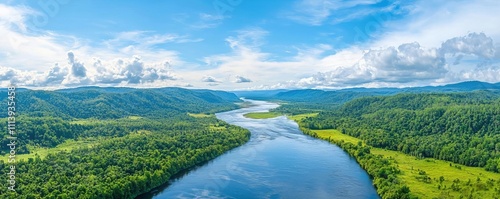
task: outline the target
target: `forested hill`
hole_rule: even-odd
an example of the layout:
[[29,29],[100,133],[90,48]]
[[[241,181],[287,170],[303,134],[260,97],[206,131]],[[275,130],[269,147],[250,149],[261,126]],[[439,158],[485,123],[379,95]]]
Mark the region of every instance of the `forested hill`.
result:
[[[394,95],[400,93],[431,93],[454,92],[466,92],[480,90],[500,90],[500,83],[495,84],[476,81],[472,81],[468,82],[463,82],[455,84],[451,84],[442,86],[410,87],[411,88],[354,88],[338,90],[319,90],[315,89],[295,90],[287,90],[253,91],[239,91],[235,92],[238,96],[253,99],[278,100],[283,101],[303,103],[340,104],[344,103],[356,98],[371,96],[377,96]],[[256,97],[258,93],[260,97]]]
[[[184,113],[213,113],[237,108],[236,102],[241,101],[238,97],[232,93],[220,91],[202,90],[191,90],[179,88],[134,89],[132,88],[111,88],[89,87],[81,87],[83,88],[68,89],[53,91],[27,90],[21,90],[16,93],[16,102],[18,113],[22,115],[35,116],[51,116],[65,118],[97,118],[101,119],[112,118],[122,118],[128,116],[159,117],[170,117]],[[4,90],[0,95],[5,101],[7,98],[7,94]],[[6,113],[2,113],[1,117],[6,117]]]
[[401,94],[390,96],[367,97],[353,100],[332,111],[322,112],[316,117],[304,119],[303,125],[312,129],[339,129],[344,133],[361,139],[372,146],[400,151],[418,157],[429,157],[446,160],[465,165],[483,167],[488,171],[500,172],[500,91],[492,90],[458,93],[437,93]]
[[[250,137],[250,132],[242,128],[230,125],[217,119],[212,113],[235,109],[239,107],[235,102],[241,102],[235,94],[220,91],[202,90],[191,90],[179,88],[161,88],[147,89],[83,87],[51,91],[16,89],[15,97],[16,115],[15,182],[5,182],[0,188],[0,198],[14,198],[18,199],[37,198],[102,198],[131,199],[167,182],[178,173],[204,163],[246,142]],[[8,177],[7,173],[12,168],[10,162],[11,149],[7,144],[12,143],[8,136],[6,113],[2,113],[0,120],[0,175]],[[7,88],[0,91],[6,111]],[[15,186],[16,193],[9,190],[7,184],[11,187]]]

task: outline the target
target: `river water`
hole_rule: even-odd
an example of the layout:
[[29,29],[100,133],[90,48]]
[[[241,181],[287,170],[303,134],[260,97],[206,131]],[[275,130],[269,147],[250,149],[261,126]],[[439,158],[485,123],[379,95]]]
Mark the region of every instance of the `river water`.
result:
[[249,142],[220,156],[213,160],[180,176],[165,185],[139,198],[170,199],[196,198],[279,199],[333,199],[337,198],[358,199],[375,199],[379,198],[367,173],[358,165],[356,161],[338,147],[327,142],[309,137],[301,133],[296,123],[283,116],[270,119],[253,119],[245,118],[243,114],[253,112],[263,112],[278,106],[272,103],[248,100],[253,102],[256,106],[215,114],[218,118],[231,124],[243,127],[251,131],[251,138]]

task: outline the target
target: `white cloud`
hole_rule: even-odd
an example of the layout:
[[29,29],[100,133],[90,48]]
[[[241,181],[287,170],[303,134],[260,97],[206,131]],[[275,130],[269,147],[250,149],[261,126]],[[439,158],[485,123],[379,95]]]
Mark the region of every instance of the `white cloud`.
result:
[[[231,52],[205,56],[201,59],[207,64],[193,71],[192,63],[183,61],[179,52],[159,48],[168,44],[173,44],[202,41],[202,39],[180,34],[145,31],[129,31],[109,34],[114,38],[90,42],[84,39],[42,30],[31,32],[25,20],[37,13],[26,7],[16,7],[0,4],[0,48],[0,80],[2,85],[11,82],[26,86],[36,87],[92,85],[115,85],[141,87],[170,86],[198,87],[213,86],[219,89],[232,89],[244,86],[256,88],[311,88],[365,86],[393,86],[444,83],[466,80],[500,81],[499,69],[500,47],[496,42],[500,41],[500,26],[496,26],[495,16],[500,8],[500,2],[483,0],[469,1],[462,0],[455,2],[438,1],[431,5],[426,1],[419,1],[412,7],[407,7],[409,15],[402,19],[373,19],[381,28],[378,35],[364,33],[370,40],[365,43],[358,43],[345,49],[336,49],[333,44],[323,43],[290,45],[289,57],[279,57],[263,50],[268,36],[274,33],[255,26],[232,32],[225,40]],[[365,5],[378,4],[378,0],[341,1],[337,0],[301,0],[292,14],[297,14],[294,20],[311,25],[338,23],[378,12],[394,12],[399,3],[395,3],[379,10],[372,10]],[[187,26],[193,28],[210,28],[218,26],[224,17],[202,13],[195,16],[200,22],[199,27]],[[351,9],[358,12],[348,13]],[[368,28],[361,27],[362,32]]]
[[68,59],[69,63],[71,66],[72,75],[76,77],[79,77],[84,78],[88,75],[86,75],[86,71],[87,71],[83,63],[80,62],[76,60],[73,52],[69,52],[68,55]]
[[[404,43],[419,42],[421,45],[429,47],[439,47],[443,41],[461,35],[465,35],[474,32],[478,33],[483,32],[496,40],[500,39],[500,26],[496,25],[498,22],[496,17],[500,8],[500,1],[484,0],[476,0],[438,1],[430,3],[424,0],[420,0],[412,4],[410,13],[402,19],[394,19],[380,22],[375,20],[373,22],[383,27],[384,33],[379,36],[373,37],[373,41],[366,44],[370,47],[382,47],[395,46]],[[365,23],[368,26],[373,23]],[[363,30],[367,27],[360,27]]]
[[[64,62],[64,58],[58,56],[64,53],[65,51],[63,46],[54,42],[54,33],[46,32],[39,34],[29,34],[29,28],[26,23],[27,17],[36,13],[34,11],[26,7],[17,7],[0,4],[0,35],[2,35],[0,38],[0,65],[7,66],[11,66],[22,69],[31,70],[35,70],[39,68],[43,68],[47,69],[55,62]],[[67,40],[69,38],[60,38],[63,40]]]
[[[302,88],[319,87],[342,88],[363,85],[373,86],[392,85],[390,86],[412,85],[425,83],[454,82],[466,80],[476,80],[494,82],[500,81],[500,61],[497,59],[499,46],[493,45],[493,39],[482,33],[472,33],[462,37],[454,37],[443,42],[440,48],[422,48],[419,43],[409,43],[400,45],[396,48],[392,47],[376,50],[370,50],[363,54],[363,58],[353,65],[336,67],[332,70],[328,72],[320,72],[312,76],[303,78],[297,81],[288,82],[288,86]],[[462,70],[458,72],[451,71],[447,61],[449,57],[457,59],[461,59],[456,55],[464,55],[473,56],[473,58],[478,64],[472,69]],[[455,60],[453,64],[459,64],[460,61]]]
[[247,83],[252,82],[252,80],[248,78],[241,76],[239,76],[237,75],[234,82],[237,83]]
[[260,28],[248,28],[250,29],[245,29],[237,31],[237,36],[235,37],[232,36],[227,38],[226,40],[229,44],[229,45],[232,49],[241,48],[252,48],[254,49],[264,44],[263,39],[263,38],[269,34],[269,32],[264,30]]
[[43,85],[60,85],[64,80],[68,74],[68,72],[67,68],[63,68],[56,64],[46,73],[45,77],[40,84]]
[[209,76],[205,76],[200,80],[203,82],[208,82],[212,83],[221,82],[213,77]]
[[467,35],[462,37],[456,37],[448,40],[441,44],[441,53],[449,53],[454,55],[459,54],[467,54],[474,55],[480,58],[486,59],[490,59],[495,58],[495,56],[499,57],[498,55],[500,48],[495,46],[491,37],[487,37],[484,33],[471,33]]
[[[171,68],[172,64],[179,67],[185,64],[178,56],[177,52],[160,49],[155,49],[155,45],[169,43],[198,42],[202,39],[191,38],[185,35],[167,34],[157,34],[146,31],[133,31],[118,33],[114,38],[101,42],[105,45],[91,45],[85,40],[70,36],[42,30],[30,28],[27,20],[39,13],[27,7],[18,7],[0,4],[0,55],[0,64],[2,71],[0,78],[1,85],[4,86],[11,82],[23,86],[31,87],[66,86],[78,86],[94,84],[115,85],[122,84],[147,84],[156,83],[160,85],[170,85],[163,83],[169,80],[177,80],[181,78],[172,72]],[[135,55],[142,55],[142,58],[136,58]],[[105,62],[100,57],[104,57]]]
[[259,28],[254,28],[237,31],[235,36],[231,36],[226,39],[233,52],[230,53],[215,55],[204,58],[205,63],[212,68],[202,71],[194,71],[183,74],[187,77],[194,77],[203,78],[200,74],[211,76],[220,79],[225,79],[225,84],[218,85],[218,89],[232,89],[239,86],[230,83],[238,83],[233,79],[236,74],[251,76],[252,83],[246,84],[251,88],[256,82],[268,85],[273,85],[295,79],[299,79],[305,76],[314,74],[318,71],[326,71],[337,65],[350,65],[355,63],[360,59],[362,55],[358,49],[347,49],[331,54],[325,53],[332,50],[331,46],[324,44],[320,44],[312,46],[306,46],[301,48],[295,47],[297,54],[287,58],[289,60],[283,61],[273,60],[270,53],[261,52],[261,47],[265,42],[265,38],[268,32]]

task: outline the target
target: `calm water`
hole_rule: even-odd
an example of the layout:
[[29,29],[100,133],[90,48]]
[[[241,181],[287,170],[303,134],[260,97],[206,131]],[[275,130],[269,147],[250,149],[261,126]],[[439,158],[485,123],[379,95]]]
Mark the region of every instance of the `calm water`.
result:
[[231,124],[240,126],[250,130],[252,134],[249,142],[177,178],[166,185],[140,197],[143,198],[167,199],[174,198],[222,198],[295,199],[332,199],[336,198],[363,199],[374,199],[379,198],[366,172],[350,157],[338,147],[327,142],[308,137],[300,132],[296,123],[284,117],[257,120],[243,117],[244,113],[265,111],[278,106],[275,104],[258,101],[251,101],[259,106],[215,114],[218,118]]

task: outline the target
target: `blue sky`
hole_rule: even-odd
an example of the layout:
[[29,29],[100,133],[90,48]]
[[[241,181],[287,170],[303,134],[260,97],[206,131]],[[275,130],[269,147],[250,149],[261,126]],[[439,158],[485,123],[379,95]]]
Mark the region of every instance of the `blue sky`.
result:
[[316,0],[271,1],[257,0],[210,0],[158,1],[147,3],[142,1],[56,0],[31,1],[25,0],[0,0],[0,44],[0,81],[2,86],[12,83],[25,87],[46,89],[92,85],[106,86],[159,87],[172,86],[229,90],[291,88],[326,88],[408,86],[435,85],[470,80],[500,82],[500,30],[498,26],[500,3],[496,1],[452,1]]

